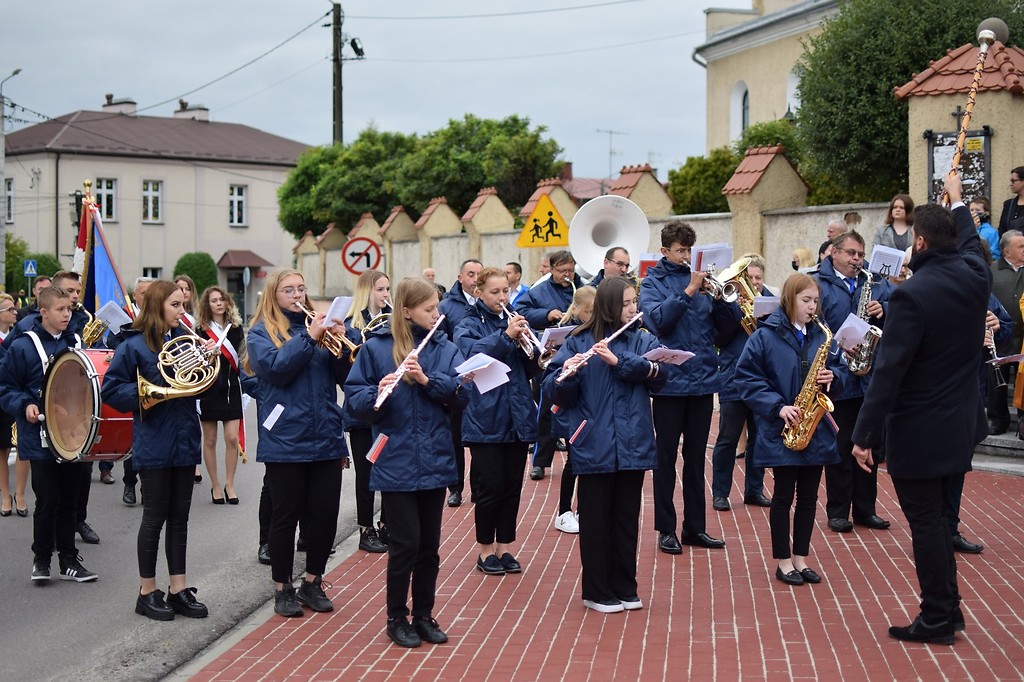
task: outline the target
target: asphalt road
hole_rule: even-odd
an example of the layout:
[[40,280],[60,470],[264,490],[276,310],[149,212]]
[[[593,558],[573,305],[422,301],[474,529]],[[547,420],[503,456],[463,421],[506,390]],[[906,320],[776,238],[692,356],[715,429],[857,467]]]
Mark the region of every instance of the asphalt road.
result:
[[[189,526],[188,573],[190,584],[198,588],[197,598],[209,607],[210,617],[197,620],[178,617],[173,622],[157,623],[133,612],[138,588],[136,541],[142,506],[130,508],[122,504],[121,463],[115,465],[116,485],[101,484],[94,466],[88,521],[100,536],[100,545],[86,545],[75,536],[85,567],[99,575],[97,582],[81,584],[54,579],[43,587],[30,582],[31,564],[32,518],[8,517],[0,519],[0,679],[25,681],[62,679],[80,682],[160,679],[196,655],[274,596],[269,567],[258,564],[258,503],[264,468],[255,462],[256,440],[255,404],[247,412],[249,463],[240,466],[235,482],[240,505],[212,505],[208,477],[195,486]],[[345,470],[337,539],[342,540],[356,530],[354,496],[354,469]],[[161,590],[167,591],[166,562],[161,551],[156,577]],[[304,554],[296,554],[295,576],[302,573]],[[30,511],[35,503],[30,489],[28,497]],[[221,442],[219,462],[223,470],[223,446]],[[57,561],[54,555],[52,568],[56,579]]]

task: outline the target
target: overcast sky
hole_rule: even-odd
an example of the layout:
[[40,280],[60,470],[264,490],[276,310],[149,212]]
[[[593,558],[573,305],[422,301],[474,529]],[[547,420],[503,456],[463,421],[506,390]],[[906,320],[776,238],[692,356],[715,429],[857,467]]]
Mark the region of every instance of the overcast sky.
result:
[[[468,113],[496,119],[517,113],[548,129],[579,177],[605,177],[609,171],[609,135],[598,130],[613,130],[613,176],[622,165],[651,162],[663,180],[689,156],[704,154],[705,71],[690,59],[694,47],[704,42],[705,6],[750,8],[750,0],[585,0],[534,0],[474,2],[467,0],[346,0],[343,32],[363,42],[366,60],[344,62],[344,138],[349,142],[371,123],[382,130],[424,134]],[[330,143],[332,136],[331,30],[319,25],[330,22],[331,3],[326,0],[178,0],[160,3],[131,0],[20,2],[5,6],[0,55],[0,79],[21,67],[23,72],[4,85],[5,98],[41,114],[52,117],[82,109],[99,110],[107,93],[135,99],[140,109],[171,100],[139,114],[170,116],[179,97],[209,107],[213,120],[241,123],[312,145]],[[312,24],[308,29],[259,61],[197,92],[185,93],[240,67]],[[7,132],[41,119],[18,109]]]

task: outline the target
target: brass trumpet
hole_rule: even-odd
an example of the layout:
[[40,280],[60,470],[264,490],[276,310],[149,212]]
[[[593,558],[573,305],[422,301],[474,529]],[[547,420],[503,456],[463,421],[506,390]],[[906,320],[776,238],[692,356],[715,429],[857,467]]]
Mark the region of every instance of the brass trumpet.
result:
[[[528,323],[523,332],[517,337],[516,342],[528,359],[532,360],[534,356],[534,348],[539,352],[543,353],[543,348]],[[503,304],[501,304],[502,311],[510,318],[517,314],[512,312]]]
[[[340,359],[345,350],[348,349],[350,362],[354,362],[360,346],[352,342],[344,335],[338,335],[326,330],[318,343],[319,346],[325,348],[335,356]],[[312,324],[317,314],[298,301],[292,303],[307,316],[307,329]]]
[[156,385],[146,380],[137,371],[137,384],[141,410],[145,411],[160,402],[169,399],[194,396],[206,390],[218,377],[220,365],[221,343],[209,350],[203,348],[207,340],[201,337],[184,323],[179,326],[187,331],[187,335],[174,337],[165,343],[158,355],[157,367],[168,386]]

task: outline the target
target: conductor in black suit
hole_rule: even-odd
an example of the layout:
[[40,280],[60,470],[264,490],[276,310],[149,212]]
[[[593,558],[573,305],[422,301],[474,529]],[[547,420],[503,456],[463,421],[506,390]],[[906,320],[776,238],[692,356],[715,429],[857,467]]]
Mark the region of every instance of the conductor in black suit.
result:
[[945,182],[953,211],[932,204],[916,208],[912,235],[914,255],[909,265],[914,275],[892,293],[884,339],[879,348],[875,371],[853,433],[853,454],[863,469],[872,465],[872,449],[881,445],[885,423],[888,468],[901,507],[910,526],[916,570],[921,590],[920,613],[908,627],[889,627],[890,636],[907,641],[952,645],[955,631],[964,630],[954,552],[944,504],[952,477],[969,470],[974,448],[988,433],[977,384],[992,275],[977,247],[977,235],[969,212],[962,202],[962,187],[959,177],[952,173]]

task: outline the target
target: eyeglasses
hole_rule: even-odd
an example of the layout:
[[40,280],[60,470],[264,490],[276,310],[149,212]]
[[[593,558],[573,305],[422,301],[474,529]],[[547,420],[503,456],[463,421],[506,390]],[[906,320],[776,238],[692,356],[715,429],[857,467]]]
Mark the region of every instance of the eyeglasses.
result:
[[563,276],[568,275],[573,272],[574,268],[573,266],[569,266],[564,268],[556,268],[551,271],[557,274]]
[[12,311],[16,309],[13,307],[8,307],[6,308],[0,309],[0,313],[4,313]]
[[691,253],[691,247],[678,247],[676,248],[669,249],[669,252],[679,256],[686,255]]
[[865,255],[865,251],[860,251],[853,249],[838,249],[851,258],[859,258],[863,259]]
[[630,262],[624,262],[617,260],[610,259],[606,259],[606,262],[612,263],[621,268],[628,270],[630,267]]
[[289,286],[279,290],[282,294],[283,293],[288,296],[292,296],[297,292],[301,294],[305,294],[307,292],[307,288],[305,286],[293,287]]

